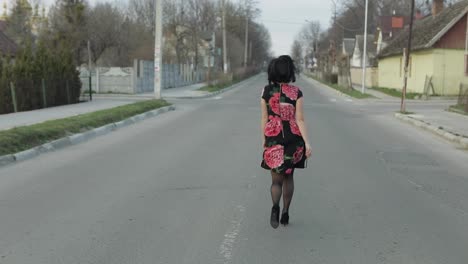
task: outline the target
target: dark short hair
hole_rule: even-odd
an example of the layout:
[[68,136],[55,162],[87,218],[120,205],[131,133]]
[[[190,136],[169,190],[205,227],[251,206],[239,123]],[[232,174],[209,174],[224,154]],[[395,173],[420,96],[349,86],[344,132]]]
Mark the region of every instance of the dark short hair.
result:
[[270,63],[268,67],[268,80],[270,84],[275,83],[288,83],[297,81],[295,76],[296,68],[293,61],[291,57],[287,55],[284,55],[277,58],[273,59]]

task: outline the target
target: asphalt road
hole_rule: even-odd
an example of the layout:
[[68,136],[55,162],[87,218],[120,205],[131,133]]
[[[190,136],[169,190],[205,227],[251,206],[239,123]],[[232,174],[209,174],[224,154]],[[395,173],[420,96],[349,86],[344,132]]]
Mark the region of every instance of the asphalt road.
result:
[[188,264],[247,263],[290,264],[295,263],[368,264],[463,264],[468,263],[468,154],[438,138],[395,120],[389,112],[373,111],[362,102],[346,100],[332,92],[319,89],[302,80],[297,83],[302,87],[306,101],[305,108],[313,145],[313,157],[307,169],[298,172],[296,179],[296,192],[291,209],[291,226],[274,230],[269,225],[270,202],[269,191],[270,179],[268,173],[260,168],[261,152],[259,97],[265,82],[262,75],[219,97],[205,100],[176,101],[178,110],[91,141],[12,166],[0,169],[0,264],[57,264],[61,263],[126,264]]

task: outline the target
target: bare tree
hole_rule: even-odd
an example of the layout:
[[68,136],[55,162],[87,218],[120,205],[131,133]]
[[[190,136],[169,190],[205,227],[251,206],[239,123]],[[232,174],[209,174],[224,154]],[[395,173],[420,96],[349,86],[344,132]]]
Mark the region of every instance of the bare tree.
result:
[[[128,9],[129,16],[135,21],[144,26],[148,28],[150,32],[155,32],[155,11],[154,0],[129,0]],[[167,2],[171,2],[168,0],[164,1]]]
[[299,35],[298,39],[306,50],[311,50],[315,51],[317,48],[320,37],[321,30],[321,26],[319,21],[311,21],[304,25],[299,34]]
[[297,40],[296,39],[293,43],[291,52],[291,56],[292,58],[296,63],[298,65],[300,64],[303,58],[303,51],[301,43]]
[[122,25],[124,21],[123,15],[122,15],[117,8],[108,3],[100,3],[90,10],[87,22],[88,35],[91,43],[92,60],[95,64],[104,52],[108,49],[113,47],[117,47],[119,43]]

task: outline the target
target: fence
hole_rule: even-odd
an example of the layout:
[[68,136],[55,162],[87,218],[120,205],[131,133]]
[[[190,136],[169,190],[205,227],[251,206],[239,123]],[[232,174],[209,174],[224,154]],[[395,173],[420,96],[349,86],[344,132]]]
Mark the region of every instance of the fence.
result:
[[[107,68],[101,67],[95,68],[91,73],[91,81],[92,90],[98,93],[117,93],[134,94],[149,93],[154,91],[154,65],[153,61],[149,61],[135,60],[133,67],[124,68],[114,67]],[[161,73],[162,89],[168,89],[178,87],[185,86],[206,81],[206,70],[194,70],[190,65],[182,65],[164,64]],[[90,74],[85,67],[80,68],[80,75],[83,85],[83,91],[89,91],[89,78]]]
[[468,112],[468,85],[462,84],[460,84],[460,90],[458,100],[458,106],[462,108],[467,114]]
[[72,78],[70,80],[59,78],[54,79],[18,79],[10,81],[5,81],[0,84],[0,114],[4,114],[13,112],[28,111],[49,107],[75,103],[79,102],[80,92],[81,87],[79,81]]
[[[367,67],[366,71],[366,75],[365,86],[370,88],[379,86],[378,77],[378,68],[374,67]],[[353,85],[357,85],[361,86],[362,84],[362,74],[363,69],[361,68],[353,68],[355,67],[351,68],[351,78]]]

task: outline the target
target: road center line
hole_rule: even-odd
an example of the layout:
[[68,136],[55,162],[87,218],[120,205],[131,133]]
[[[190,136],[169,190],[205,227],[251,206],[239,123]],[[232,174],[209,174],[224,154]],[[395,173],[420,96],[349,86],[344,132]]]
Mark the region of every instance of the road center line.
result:
[[219,248],[219,253],[224,264],[228,264],[231,262],[233,255],[233,249],[238,239],[242,222],[244,218],[245,214],[245,206],[237,206],[236,208],[235,219],[232,221],[230,226],[224,236],[224,239]]

